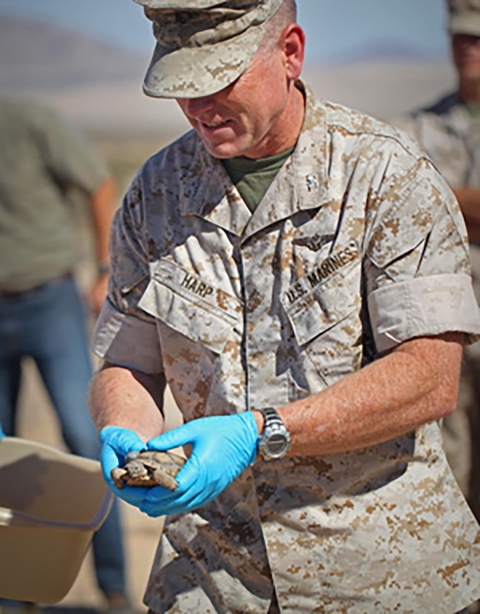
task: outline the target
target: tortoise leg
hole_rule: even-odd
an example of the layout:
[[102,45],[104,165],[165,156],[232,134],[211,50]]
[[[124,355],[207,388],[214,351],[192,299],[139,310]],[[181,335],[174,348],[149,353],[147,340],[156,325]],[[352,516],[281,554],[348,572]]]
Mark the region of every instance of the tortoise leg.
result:
[[111,477],[116,487],[120,489],[124,487],[124,482],[123,478],[127,473],[128,472],[124,469],[120,468],[115,468],[111,470]]
[[177,482],[175,478],[169,475],[160,469],[153,470],[153,478],[157,485],[165,487],[171,491],[175,490],[177,486]]

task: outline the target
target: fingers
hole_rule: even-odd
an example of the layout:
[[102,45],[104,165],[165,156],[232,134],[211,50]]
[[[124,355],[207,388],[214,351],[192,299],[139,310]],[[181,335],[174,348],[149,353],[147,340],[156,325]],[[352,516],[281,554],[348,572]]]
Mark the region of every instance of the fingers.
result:
[[136,450],[140,451],[144,449],[145,445],[141,438],[136,433],[129,429],[113,426],[108,426],[100,431],[99,437],[101,444],[107,444],[115,450],[119,456],[124,457],[132,450]]
[[114,449],[109,445],[103,445],[101,452],[101,466],[104,479],[109,486],[115,486],[111,477],[111,473],[112,469],[117,468],[119,464],[118,456]]
[[182,446],[192,442],[193,438],[190,432],[191,429],[186,427],[189,425],[183,425],[150,440],[147,443],[147,448],[151,450],[162,451],[170,450],[170,449]]
[[178,487],[172,492],[160,487],[155,487],[145,498],[140,507],[143,512],[153,517],[175,514],[191,511],[212,500],[218,494],[216,486],[216,482],[210,482],[206,473],[199,468],[198,460],[194,458],[189,460],[177,476]]
[[140,451],[144,449],[145,445],[139,436],[131,430],[119,427],[111,426],[103,428],[99,435],[99,438],[102,444],[101,455],[101,464],[103,476],[111,491],[118,497],[138,508],[147,495],[149,489],[142,487],[132,487],[126,486],[121,489],[117,488],[114,483],[111,476],[111,471],[119,466],[130,451],[135,450]]
[[153,490],[166,492],[149,493],[142,502],[139,507],[141,511],[152,517],[158,517],[182,513],[196,509],[214,497],[206,497],[206,493],[204,490],[200,492],[196,490],[192,491],[190,490],[182,494],[173,493],[159,486]]
[[149,493],[141,503],[138,508],[143,512],[152,517],[157,517],[169,515],[171,514],[170,508],[171,510],[175,504],[175,497],[172,497],[170,491],[160,486],[153,488],[156,493]]
[[140,509],[142,504],[146,498],[148,494],[149,489],[145,487],[129,486],[119,489],[112,485],[111,489],[114,494],[128,503]]

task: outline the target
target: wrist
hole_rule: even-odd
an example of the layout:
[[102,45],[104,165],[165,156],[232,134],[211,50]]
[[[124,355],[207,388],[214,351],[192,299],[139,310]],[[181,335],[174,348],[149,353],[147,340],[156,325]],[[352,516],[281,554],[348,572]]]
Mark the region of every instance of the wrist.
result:
[[97,272],[97,276],[100,277],[106,275],[108,275],[110,271],[110,265],[109,261],[103,260],[97,262],[96,268]]
[[275,408],[271,407],[261,408],[260,413],[262,414],[263,422],[259,436],[257,445],[259,454],[263,460],[268,461],[282,458],[287,454],[291,446],[291,436],[284,423],[280,415]]
[[255,419],[257,427],[258,433],[258,435],[261,435],[263,431],[264,425],[264,418],[263,414],[259,411],[257,410],[253,410],[252,413]]

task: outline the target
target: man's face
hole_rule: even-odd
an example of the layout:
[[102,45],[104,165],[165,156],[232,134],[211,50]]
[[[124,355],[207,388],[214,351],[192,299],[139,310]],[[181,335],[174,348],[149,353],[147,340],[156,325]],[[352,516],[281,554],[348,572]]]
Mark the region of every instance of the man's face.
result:
[[290,146],[292,126],[288,116],[289,91],[283,52],[277,48],[267,55],[261,51],[256,54],[250,66],[233,84],[213,95],[190,99],[176,99],[188,120],[199,135],[208,151],[216,158],[228,158],[238,156],[245,156],[256,159],[270,156],[279,153]]
[[480,81],[480,36],[475,36],[464,34],[455,34],[452,38],[452,46],[454,62],[461,80],[470,81]]

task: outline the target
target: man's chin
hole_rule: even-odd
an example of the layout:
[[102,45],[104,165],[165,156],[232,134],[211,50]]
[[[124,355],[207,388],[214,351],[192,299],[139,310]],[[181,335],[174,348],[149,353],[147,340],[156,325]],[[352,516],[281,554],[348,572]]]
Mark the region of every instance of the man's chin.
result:
[[203,143],[210,154],[214,157],[220,159],[227,159],[241,156],[243,152],[242,148],[231,143],[225,144],[214,145],[202,139]]

